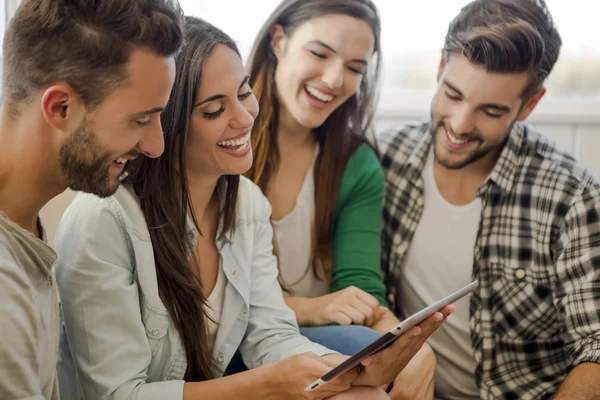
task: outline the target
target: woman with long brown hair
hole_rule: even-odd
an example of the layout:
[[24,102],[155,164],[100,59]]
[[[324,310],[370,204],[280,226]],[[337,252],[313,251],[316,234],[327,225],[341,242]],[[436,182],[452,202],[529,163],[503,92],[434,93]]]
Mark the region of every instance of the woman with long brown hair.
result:
[[[273,252],[270,206],[258,187],[241,175],[249,169],[253,159],[249,136],[259,109],[235,43],[223,32],[198,18],[186,18],[185,45],[176,59],[176,76],[171,98],[161,118],[165,142],[164,156],[153,160],[131,153],[126,170],[130,175],[114,196],[105,198],[79,194],[66,212],[55,238],[59,255],[56,273],[63,305],[64,330],[61,336],[60,380],[63,399],[163,399],[184,400],[207,399],[321,399],[333,396],[337,399],[379,399],[388,397],[375,385],[381,385],[405,366],[426,338],[440,325],[441,314],[422,325],[419,337],[403,336],[373,364],[350,373],[314,392],[304,392],[304,388],[345,358],[300,336],[292,311],[286,306],[277,280],[278,272]],[[250,371],[228,376],[222,376],[238,347]]]
[[[347,354],[355,352],[397,324],[398,320],[388,309],[380,269],[381,225],[384,178],[376,153],[367,139],[373,117],[381,55],[380,36],[380,21],[377,8],[371,0],[284,0],[268,18],[255,41],[247,66],[251,76],[250,83],[262,109],[251,131],[255,160],[247,176],[260,186],[272,205],[272,220],[282,282],[287,292],[286,302],[295,312],[302,333],[313,340]],[[408,388],[407,381],[421,380],[419,396],[433,397],[433,374],[435,360],[430,348],[426,345],[404,374],[398,378],[396,392]]]

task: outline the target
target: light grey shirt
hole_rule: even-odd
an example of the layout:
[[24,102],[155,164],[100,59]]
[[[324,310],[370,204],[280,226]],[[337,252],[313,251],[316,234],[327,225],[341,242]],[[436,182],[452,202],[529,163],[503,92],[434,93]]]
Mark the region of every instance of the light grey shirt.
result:
[[296,200],[294,210],[280,220],[272,220],[281,276],[291,296],[306,297],[319,297],[329,293],[329,283],[321,279],[315,274],[313,265],[311,261],[313,253],[312,239],[314,234],[315,204],[314,165],[320,149],[317,147],[312,162]]
[[[8,219],[6,215],[0,212],[0,399],[58,400],[58,389],[56,377],[56,367],[58,343],[58,306],[57,295],[52,273],[52,266],[56,258],[55,253],[46,243]],[[40,230],[43,236],[43,229],[39,223]]]
[[[132,187],[122,186],[114,196],[103,199],[87,194],[79,194],[64,215],[56,235],[57,262],[56,273],[63,309],[64,328],[61,334],[59,380],[62,399],[97,399],[126,400],[145,399],[182,400],[187,362],[182,343],[158,292],[157,272],[148,227]],[[245,365],[254,368],[298,353],[311,352],[321,355],[333,352],[300,336],[294,312],[286,306],[277,278],[278,271],[272,245],[271,207],[257,185],[242,177],[240,181],[236,210],[235,235],[228,233],[217,243],[226,282],[222,312],[212,350],[216,364],[212,371],[215,378],[220,377],[239,347]],[[198,233],[190,226],[189,234],[195,243]]]
[[[421,218],[402,268],[404,278],[400,284],[401,310],[404,318],[468,284],[471,280],[473,253],[481,211],[481,201],[477,198],[469,204],[460,206],[449,203],[439,191],[434,178],[434,155],[432,146],[423,173],[425,202]],[[469,303],[471,294],[455,302],[456,310],[451,317],[429,338],[428,342],[436,354],[437,363],[435,373],[435,398],[447,400],[473,400],[481,398],[475,380],[475,371],[476,367],[469,329]]]

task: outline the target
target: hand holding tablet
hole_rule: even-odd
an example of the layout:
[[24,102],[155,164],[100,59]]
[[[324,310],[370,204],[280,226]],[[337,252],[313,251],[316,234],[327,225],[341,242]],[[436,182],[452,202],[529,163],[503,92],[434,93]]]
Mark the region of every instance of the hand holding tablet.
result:
[[[447,306],[473,291],[479,281],[474,281],[468,285],[407,318],[391,330],[355,355],[351,357],[305,388],[306,392],[315,390],[334,378],[343,374],[362,363],[367,365],[382,364],[387,364],[371,372],[368,367],[363,370],[354,384],[359,385],[364,384],[371,384],[369,377],[374,374],[382,375],[382,382],[377,384],[384,384],[387,379],[384,375],[390,374],[389,381],[393,380],[395,374],[401,370],[421,347],[427,338],[440,326],[442,321],[452,310]],[[412,331],[405,335],[410,329],[422,323],[422,331],[418,336],[413,336]],[[436,322],[430,317],[442,310],[442,318]],[[382,350],[389,345],[390,349]]]

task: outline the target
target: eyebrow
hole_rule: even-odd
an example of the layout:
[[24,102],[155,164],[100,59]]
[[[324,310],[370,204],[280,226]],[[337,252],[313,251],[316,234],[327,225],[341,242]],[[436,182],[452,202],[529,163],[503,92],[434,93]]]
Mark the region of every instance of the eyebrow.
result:
[[[319,40],[312,40],[308,42],[308,43],[317,45],[325,48],[332,52],[337,54],[336,50],[330,46],[323,42]],[[368,65],[368,61],[364,59],[352,59],[351,62],[355,62],[365,64],[363,65]]]
[[[194,108],[206,103],[227,97],[223,94],[218,94],[209,97],[202,101],[194,105]],[[238,90],[242,88],[245,84],[247,84],[250,78],[250,75],[246,75],[242,81],[238,89]]]
[[[511,111],[511,107],[504,105],[496,103],[488,103],[480,106],[480,108],[489,108],[497,110],[503,112],[508,113]],[[451,90],[455,92],[462,97],[464,97],[464,96],[460,90],[455,86],[449,82],[445,79],[444,79],[443,83]]]
[[138,118],[146,116],[157,113],[161,113],[166,109],[163,107],[154,107],[154,108],[144,111],[132,114],[132,118]]

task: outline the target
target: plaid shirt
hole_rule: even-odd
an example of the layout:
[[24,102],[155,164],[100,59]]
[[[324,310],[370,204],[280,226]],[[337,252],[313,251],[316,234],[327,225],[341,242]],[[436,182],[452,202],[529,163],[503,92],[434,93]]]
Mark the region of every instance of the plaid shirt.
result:
[[[547,399],[557,390],[571,369],[582,362],[600,362],[600,184],[569,155],[555,148],[555,144],[523,124],[517,122],[492,172],[476,193],[483,205],[473,257],[472,278],[480,280],[470,302],[470,330],[476,365],[475,377],[482,399]],[[386,176],[382,246],[382,263],[390,304],[394,312],[399,313],[398,290],[402,265],[423,211],[424,189],[422,174],[431,144],[430,123],[388,131],[381,136],[382,163]]]

